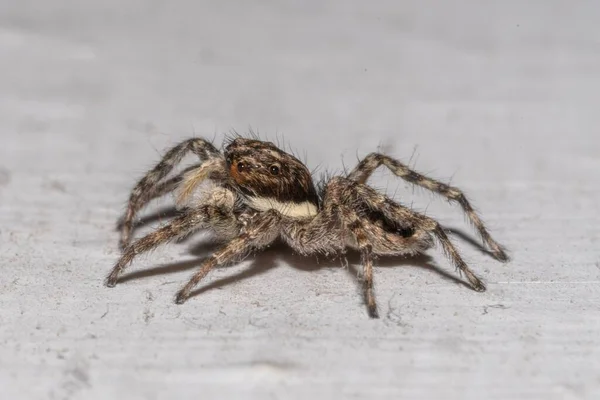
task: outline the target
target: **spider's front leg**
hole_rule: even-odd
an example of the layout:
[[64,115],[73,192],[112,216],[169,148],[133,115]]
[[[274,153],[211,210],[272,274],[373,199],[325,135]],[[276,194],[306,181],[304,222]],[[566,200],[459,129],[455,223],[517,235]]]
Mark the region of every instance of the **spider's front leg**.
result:
[[122,222],[121,231],[120,248],[125,249],[130,241],[135,214],[148,202],[152,199],[167,193],[175,189],[184,177],[181,175],[159,184],[162,179],[166,177],[188,152],[191,152],[198,156],[202,162],[211,159],[220,158],[222,154],[209,142],[200,138],[193,138],[185,141],[174,147],[166,153],[161,161],[138,182],[132,191],[128,203],[127,210]]
[[265,247],[271,244],[278,236],[280,232],[280,228],[281,214],[274,210],[269,210],[254,216],[251,221],[245,227],[242,233],[212,255],[203,263],[200,269],[178,293],[176,297],[176,304],[183,304],[189,297],[193,289],[214,267],[232,262],[238,260],[251,251]]
[[459,189],[440,182],[412,170],[406,165],[397,160],[385,155],[378,153],[371,153],[361,161],[348,176],[348,178],[360,183],[365,183],[375,169],[382,165],[384,165],[396,175],[410,183],[419,186],[446,197],[448,200],[456,202],[460,205],[470,221],[475,227],[479,233],[483,241],[490,249],[495,259],[504,262],[510,260],[504,248],[494,240],[492,238],[481,219],[470,204],[463,192]]
[[[146,191],[144,195],[139,198],[134,207],[131,222],[133,218],[138,211],[151,201],[162,196],[172,192],[179,187],[179,186],[184,180],[187,173],[201,167],[201,164],[196,164],[186,169],[172,178],[163,181],[154,186],[151,190]],[[119,219],[118,228],[121,232],[123,238],[123,233],[122,231],[125,224],[126,216],[125,214]],[[123,250],[123,242],[119,245]],[[133,230],[133,221],[132,224],[131,230]]]
[[116,264],[109,275],[106,280],[106,285],[110,287],[115,286],[121,273],[131,263],[135,256],[197,230],[206,228],[212,225],[232,223],[236,223],[235,218],[230,210],[212,205],[204,205],[194,209],[189,209],[180,216],[176,217],[166,225],[138,240],[125,248],[121,257]]

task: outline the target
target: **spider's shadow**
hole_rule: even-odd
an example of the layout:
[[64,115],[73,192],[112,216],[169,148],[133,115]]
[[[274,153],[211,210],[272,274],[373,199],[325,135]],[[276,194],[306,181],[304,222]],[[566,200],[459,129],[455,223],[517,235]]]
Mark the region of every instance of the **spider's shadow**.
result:
[[[281,262],[299,270],[310,272],[325,268],[340,267],[343,261],[339,258],[327,258],[307,257],[296,254],[288,247],[281,243],[277,243],[267,249],[256,253],[249,267],[242,271],[231,276],[215,280],[193,291],[190,297],[196,296],[210,290],[224,287],[239,281],[260,275],[275,267]],[[195,259],[165,264],[155,267],[126,274],[120,279],[121,283],[126,281],[198,268],[204,259],[217,249],[220,245],[210,241],[204,241],[190,248],[190,254],[197,257]],[[454,283],[470,287],[468,283],[458,277],[438,267],[431,256],[424,254],[411,257],[397,256],[379,257],[375,263],[375,268],[384,267],[413,266],[434,271],[443,278]],[[155,222],[168,219],[179,214],[178,210],[172,207],[165,207],[135,222],[135,228],[140,228]],[[345,254],[348,266],[347,270],[355,279],[361,273],[360,257],[357,251],[350,251]],[[483,253],[490,254],[479,242],[460,230],[449,228],[447,232],[465,241]],[[117,225],[117,230],[122,226],[122,218]],[[178,242],[189,241],[188,236]]]
[[[169,220],[172,218],[180,215],[181,211],[174,207],[170,206],[166,206],[159,209],[154,212],[143,217],[139,218],[134,221],[133,228],[135,230],[154,223]],[[123,228],[124,223],[125,215],[119,216],[119,218],[115,227],[116,230],[119,231]]]

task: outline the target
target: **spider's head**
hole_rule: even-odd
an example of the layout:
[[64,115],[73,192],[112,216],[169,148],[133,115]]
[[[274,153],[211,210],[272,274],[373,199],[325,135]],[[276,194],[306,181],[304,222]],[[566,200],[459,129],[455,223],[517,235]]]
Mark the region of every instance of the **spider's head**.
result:
[[260,211],[274,209],[289,217],[308,217],[313,216],[317,213],[318,205],[318,197],[309,171],[305,165],[293,156],[283,151],[270,142],[241,138],[235,138],[225,149],[225,156],[230,177],[249,206]]

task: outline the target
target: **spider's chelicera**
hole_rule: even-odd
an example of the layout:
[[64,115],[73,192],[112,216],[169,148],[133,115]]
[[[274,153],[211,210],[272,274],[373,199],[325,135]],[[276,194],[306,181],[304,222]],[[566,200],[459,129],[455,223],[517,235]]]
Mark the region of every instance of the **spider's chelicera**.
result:
[[[366,181],[376,168],[383,165],[405,180],[439,194],[459,204],[495,258],[505,262],[509,259],[502,247],[493,240],[461,190],[417,173],[398,161],[383,154],[373,153],[364,158],[349,174],[328,179],[318,192],[306,165],[269,142],[237,137],[227,144],[223,153],[206,140],[195,138],[184,141],[167,152],[160,163],[143,177],[133,189],[123,221],[121,236],[122,255],[107,279],[107,286],[115,286],[122,272],[135,256],[182,236],[207,228],[226,243],[203,263],[199,270],[175,297],[178,304],[185,302],[193,288],[216,266],[239,260],[252,252],[267,247],[279,238],[297,252],[304,255],[319,253],[330,255],[343,254],[348,247],[360,252],[364,270],[363,277],[366,303],[370,317],[376,318],[378,313],[373,290],[373,257],[379,255],[413,255],[428,249],[436,239],[457,269],[465,275],[474,290],[485,291],[485,286],[466,264],[437,221],[402,205],[367,185]],[[178,202],[188,203],[181,213],[164,226],[130,244],[133,222],[137,212],[151,200],[173,191],[178,192]],[[169,179],[164,179],[189,151],[199,157],[200,163]],[[212,183],[199,199],[189,200],[199,184]]]

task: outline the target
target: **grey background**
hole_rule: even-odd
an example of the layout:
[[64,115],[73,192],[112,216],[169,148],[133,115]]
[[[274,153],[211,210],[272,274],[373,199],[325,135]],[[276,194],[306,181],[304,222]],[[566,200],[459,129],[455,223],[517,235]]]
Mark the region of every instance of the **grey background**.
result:
[[[285,1],[171,1],[111,0],[102,2],[21,0],[0,2],[0,386],[5,399],[317,398],[590,399],[600,396],[600,257],[599,244],[600,112],[600,4],[596,1]],[[241,264],[213,271],[201,285],[207,289],[180,307],[172,298],[210,248],[199,236],[138,258],[129,280],[109,290],[101,282],[119,255],[115,225],[133,184],[169,146],[195,134],[221,141],[224,133],[253,127],[268,139],[282,139],[314,169],[337,172],[378,147],[429,174],[465,189],[498,239],[509,248],[514,261],[503,266],[484,254],[468,238],[477,239],[458,209],[381,171],[373,182],[378,187],[466,235],[453,237],[473,269],[487,281],[488,292],[476,293],[450,279],[456,272],[437,249],[409,260],[379,260],[374,279],[382,320],[368,320],[355,274],[341,269],[337,261],[298,257],[278,247]],[[168,198],[153,205],[154,211],[170,204]]]

